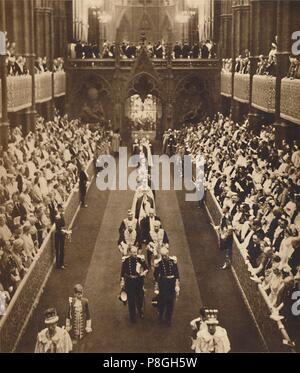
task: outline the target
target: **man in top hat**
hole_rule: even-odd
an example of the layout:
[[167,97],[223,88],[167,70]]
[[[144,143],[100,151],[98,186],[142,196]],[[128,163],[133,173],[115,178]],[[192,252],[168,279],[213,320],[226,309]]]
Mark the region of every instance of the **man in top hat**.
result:
[[83,297],[83,289],[82,285],[78,284],[74,286],[74,296],[69,298],[69,307],[68,316],[66,320],[66,328],[71,334],[72,338],[75,343],[80,340],[87,334],[92,332],[91,324],[91,320],[89,308],[88,299]]
[[136,247],[132,247],[129,253],[129,256],[123,257],[122,263],[121,274],[121,289],[123,289],[127,292],[128,300],[129,314],[131,322],[135,323],[137,314],[138,313],[141,319],[144,317],[143,305],[144,301],[144,279],[148,272],[148,268],[146,264],[144,256],[138,254]]
[[127,218],[124,219],[121,224],[119,229],[119,233],[120,235],[128,228],[128,224],[132,224],[134,230],[137,230],[137,220],[134,216],[134,214],[132,210],[128,210],[128,214]]
[[227,353],[231,350],[230,343],[227,333],[225,329],[219,326],[219,323],[217,319],[214,315],[208,315],[206,322],[207,328],[202,328],[197,334],[197,339],[195,345],[195,353]]
[[171,323],[174,307],[175,298],[179,296],[180,288],[179,272],[177,264],[177,257],[169,257],[169,250],[165,247],[161,247],[161,257],[156,264],[154,273],[155,283],[155,293],[158,293],[158,300],[159,320],[161,321],[165,320],[168,325],[172,324]]
[[47,327],[38,334],[35,349],[35,353],[68,353],[72,351],[72,342],[68,332],[63,328],[58,327],[57,325],[59,318],[55,308],[51,308],[45,311],[45,324]]
[[153,222],[153,228],[149,233],[147,245],[147,256],[148,266],[151,267],[151,263],[153,255],[156,258],[160,256],[160,251],[162,247],[169,244],[169,240],[166,231],[161,227],[161,223],[158,219]]

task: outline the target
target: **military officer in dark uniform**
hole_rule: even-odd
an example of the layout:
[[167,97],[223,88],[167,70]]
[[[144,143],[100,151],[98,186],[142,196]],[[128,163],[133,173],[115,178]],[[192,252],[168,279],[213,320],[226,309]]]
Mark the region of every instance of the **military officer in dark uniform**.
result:
[[66,225],[64,215],[64,209],[62,205],[58,205],[57,210],[58,210],[58,214],[55,218],[56,231],[55,232],[55,241],[56,263],[56,268],[59,269],[65,269],[64,258],[65,243],[66,231]]
[[131,322],[135,323],[136,321],[137,311],[140,317],[140,318],[144,318],[143,304],[144,302],[144,279],[148,272],[148,268],[146,264],[144,256],[137,255],[137,248],[132,246],[128,256],[123,257],[122,263],[121,274],[121,288],[125,290],[127,294],[130,320]]
[[161,322],[165,320],[170,327],[172,318],[174,307],[175,298],[179,296],[180,289],[179,274],[177,263],[177,257],[169,257],[169,251],[165,246],[161,250],[161,259],[156,263],[156,267],[154,272],[155,284],[155,293],[158,294],[158,303],[159,319]]
[[80,166],[79,179],[79,190],[81,206],[82,207],[86,208],[87,206],[87,204],[85,202],[86,195],[87,191],[87,187],[89,180],[88,176],[82,165]]

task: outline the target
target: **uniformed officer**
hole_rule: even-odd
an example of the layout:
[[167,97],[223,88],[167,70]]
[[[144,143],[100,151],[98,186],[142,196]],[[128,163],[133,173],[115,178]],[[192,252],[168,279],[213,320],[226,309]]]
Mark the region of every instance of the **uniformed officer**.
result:
[[162,246],[161,251],[161,259],[157,261],[154,273],[155,283],[155,292],[159,294],[158,299],[159,321],[166,321],[167,325],[171,324],[174,306],[175,298],[179,296],[180,289],[180,285],[179,274],[176,257],[170,257],[168,248]]
[[144,302],[144,279],[148,272],[148,268],[146,264],[144,256],[140,255],[137,255],[137,247],[131,247],[129,254],[129,256],[123,257],[122,263],[121,274],[121,289],[125,289],[127,293],[128,299],[129,314],[131,322],[135,323],[136,321],[137,311],[140,317],[140,318],[144,318],[143,304]]
[[58,205],[57,210],[58,208],[58,213],[55,219],[56,230],[55,233],[55,241],[56,263],[56,268],[59,269],[65,269],[64,256],[65,247],[66,229],[66,225],[64,215],[64,209],[62,205]]

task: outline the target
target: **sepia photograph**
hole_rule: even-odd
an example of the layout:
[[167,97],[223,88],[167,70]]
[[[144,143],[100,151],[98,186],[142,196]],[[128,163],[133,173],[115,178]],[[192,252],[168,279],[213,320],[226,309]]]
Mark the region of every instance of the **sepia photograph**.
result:
[[300,351],[300,0],[0,0],[0,355],[68,354],[74,358],[93,353],[100,367],[133,370],[140,368],[200,368],[205,354],[294,354]]

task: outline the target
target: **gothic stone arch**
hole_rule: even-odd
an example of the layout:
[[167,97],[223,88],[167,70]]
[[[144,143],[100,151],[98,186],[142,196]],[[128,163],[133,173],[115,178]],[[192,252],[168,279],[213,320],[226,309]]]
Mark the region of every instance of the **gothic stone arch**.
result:
[[113,104],[114,100],[112,87],[106,79],[94,73],[84,74],[73,83],[70,93],[71,98],[69,104],[69,112],[71,117],[78,118],[82,118],[83,122],[97,123],[97,117],[100,122],[106,123],[109,118],[110,118],[113,111]]
[[202,120],[212,112],[210,86],[209,81],[202,76],[196,73],[192,73],[184,76],[178,80],[173,93],[174,121],[175,128],[179,128],[184,123],[196,123]]

